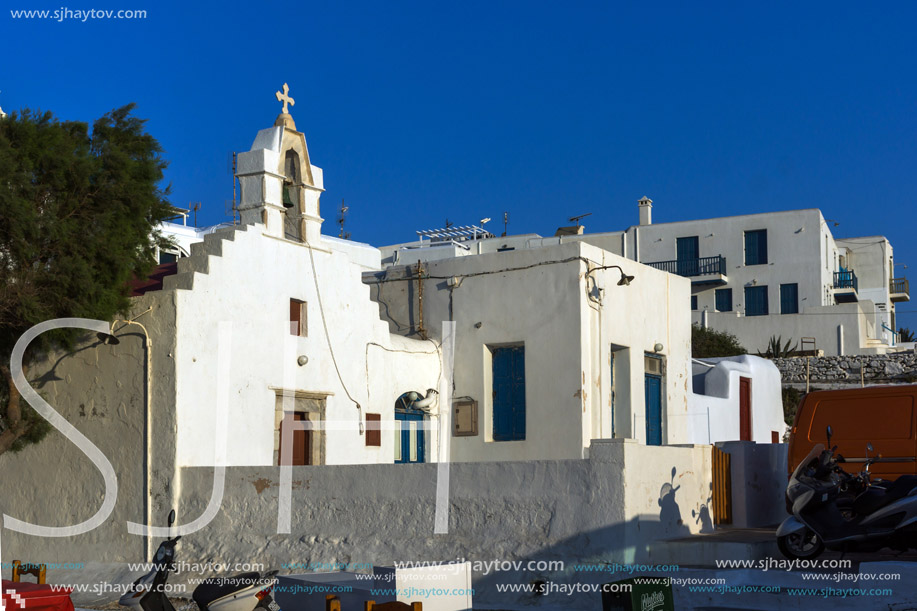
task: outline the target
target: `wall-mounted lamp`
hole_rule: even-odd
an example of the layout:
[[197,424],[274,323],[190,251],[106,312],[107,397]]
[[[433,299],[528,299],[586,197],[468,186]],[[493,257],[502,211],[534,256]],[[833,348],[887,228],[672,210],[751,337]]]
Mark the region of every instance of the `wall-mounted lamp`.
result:
[[304,366],[308,363],[309,359],[306,355],[301,355],[297,358],[297,362],[299,366]]
[[655,353],[659,353],[660,352],[664,349],[664,345],[658,342],[654,345],[653,349]]
[[619,270],[621,277],[617,283],[617,285],[622,286],[630,285],[630,283],[636,278],[632,275],[626,275],[624,271],[620,266],[616,265],[609,265],[607,266],[601,266],[593,268],[587,271],[586,276],[587,276],[593,272],[601,270],[609,269],[613,268]]

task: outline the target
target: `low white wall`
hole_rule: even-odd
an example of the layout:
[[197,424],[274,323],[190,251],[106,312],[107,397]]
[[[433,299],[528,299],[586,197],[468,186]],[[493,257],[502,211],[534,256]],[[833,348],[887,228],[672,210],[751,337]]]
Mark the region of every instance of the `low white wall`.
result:
[[733,441],[715,444],[721,449],[731,455],[731,474],[733,513],[732,527],[741,528],[767,527],[780,523],[787,515],[785,505],[785,492],[788,480],[787,475],[787,444],[757,444],[753,442]]
[[[654,542],[712,529],[709,506],[711,483],[710,446],[646,446],[629,439],[593,441],[588,459],[450,464],[449,533],[434,534],[438,465],[340,465],[293,468],[291,534],[277,534],[280,469],[269,467],[227,467],[224,494],[217,516],[199,531],[182,537],[178,560],[206,567],[218,563],[260,563],[283,573],[301,573],[304,563],[392,566],[395,562],[446,561],[564,561],[564,569],[483,571],[479,563],[472,576],[476,605],[511,607],[545,602],[532,594],[498,594],[497,583],[529,583],[537,578],[571,583],[594,578],[607,580],[607,573],[575,573],[574,563],[665,563],[667,548]],[[142,559],[137,539],[126,534],[122,517],[91,536],[61,540],[4,535],[3,560],[22,558],[34,562],[122,562]],[[213,485],[212,467],[186,467],[181,469],[181,493],[177,511],[179,524],[191,523],[205,511]],[[129,581],[122,566],[105,565],[104,569],[56,573],[56,582],[91,583],[110,580]],[[76,513],[94,506],[94,498],[73,497],[65,505]],[[197,571],[176,574],[169,582],[179,584],[202,576]],[[587,596],[567,608],[593,608],[597,602]],[[21,519],[30,518],[29,512],[16,512]],[[93,595],[94,606],[106,602]]]
[[[350,563],[384,565],[414,561],[564,560],[569,567],[567,576],[524,572],[473,574],[476,604],[507,602],[505,596],[496,594],[495,584],[570,577],[569,564],[582,561],[632,563],[665,560],[654,550],[653,541],[680,537],[712,528],[708,507],[711,485],[710,446],[648,447],[627,439],[593,441],[588,459],[489,463],[457,463],[450,465],[449,533],[434,534],[437,464],[294,467],[292,498],[292,535],[276,534],[279,482],[279,470],[265,467],[228,468],[225,496],[218,516],[201,531],[183,538],[183,558],[228,562],[257,561],[281,570],[286,563]],[[201,514],[211,494],[213,471],[208,468],[183,468],[180,521],[187,522]]]

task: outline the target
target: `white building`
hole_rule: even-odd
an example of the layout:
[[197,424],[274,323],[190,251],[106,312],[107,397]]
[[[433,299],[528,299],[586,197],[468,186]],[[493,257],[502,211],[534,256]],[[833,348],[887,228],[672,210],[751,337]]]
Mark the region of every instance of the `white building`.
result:
[[[687,310],[677,305],[689,299],[689,281],[622,258],[585,243],[572,243],[532,249],[511,249],[472,256],[440,257],[453,251],[474,252],[479,244],[472,240],[436,244],[406,252],[403,259],[426,260],[422,265],[393,266],[380,273],[364,273],[364,281],[373,287],[373,296],[393,331],[414,337],[420,331],[438,335],[442,320],[456,321],[454,396],[456,403],[452,457],[459,461],[581,458],[593,438],[630,437],[649,444],[683,443],[687,437],[688,392],[690,373],[690,322]],[[630,285],[619,283],[631,276]]]
[[640,202],[640,224],[618,233],[589,234],[576,238],[605,247],[660,269],[692,279],[691,312],[694,323],[733,333],[750,352],[765,351],[772,335],[793,340],[801,349],[820,350],[829,355],[885,353],[896,348],[894,303],[909,300],[908,280],[894,277],[893,251],[886,237],[834,239],[830,221],[826,221],[818,209],[798,210],[669,223],[651,224],[652,201],[644,197]]
[[689,396],[689,442],[699,444],[727,441],[754,441],[758,443],[781,443],[787,428],[784,419],[780,372],[771,360],[749,355],[724,358],[694,359],[693,364],[693,391]]
[[534,234],[505,237],[490,236],[467,243],[450,244],[437,234],[430,239],[382,248],[384,265],[392,265],[411,260],[417,251],[434,242],[436,248],[424,258],[459,257],[511,248],[537,248],[560,243],[584,241],[603,250],[691,280],[691,296],[684,306],[690,309],[693,323],[732,333],[749,352],[765,352],[772,336],[792,341],[801,350],[816,350],[831,355],[883,353],[896,350],[895,303],[909,300],[908,280],[895,276],[892,245],[883,236],[835,239],[828,222],[817,209],[755,214],[702,220],[652,224],[652,201],[645,197],[639,201],[640,224],[619,232],[583,233],[583,227],[564,228],[551,238]]

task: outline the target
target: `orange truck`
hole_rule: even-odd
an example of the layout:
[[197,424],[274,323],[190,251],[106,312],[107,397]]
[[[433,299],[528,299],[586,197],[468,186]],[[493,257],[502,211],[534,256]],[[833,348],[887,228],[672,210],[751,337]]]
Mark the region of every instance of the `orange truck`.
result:
[[832,445],[837,445],[837,452],[844,457],[843,468],[852,473],[859,473],[866,459],[866,444],[871,443],[874,451],[869,456],[881,455],[880,460],[871,466],[870,472],[875,477],[892,481],[902,475],[917,473],[917,389],[917,385],[897,385],[811,392],[805,395],[799,404],[789,438],[788,467],[790,474],[817,443],[826,443],[826,429],[829,424],[833,429]]

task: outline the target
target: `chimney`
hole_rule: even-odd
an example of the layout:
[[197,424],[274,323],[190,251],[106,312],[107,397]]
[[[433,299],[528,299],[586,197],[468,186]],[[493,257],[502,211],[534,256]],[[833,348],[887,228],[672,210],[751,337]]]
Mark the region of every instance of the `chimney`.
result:
[[639,210],[639,226],[651,225],[652,221],[651,217],[652,213],[652,200],[645,196],[638,200]]

